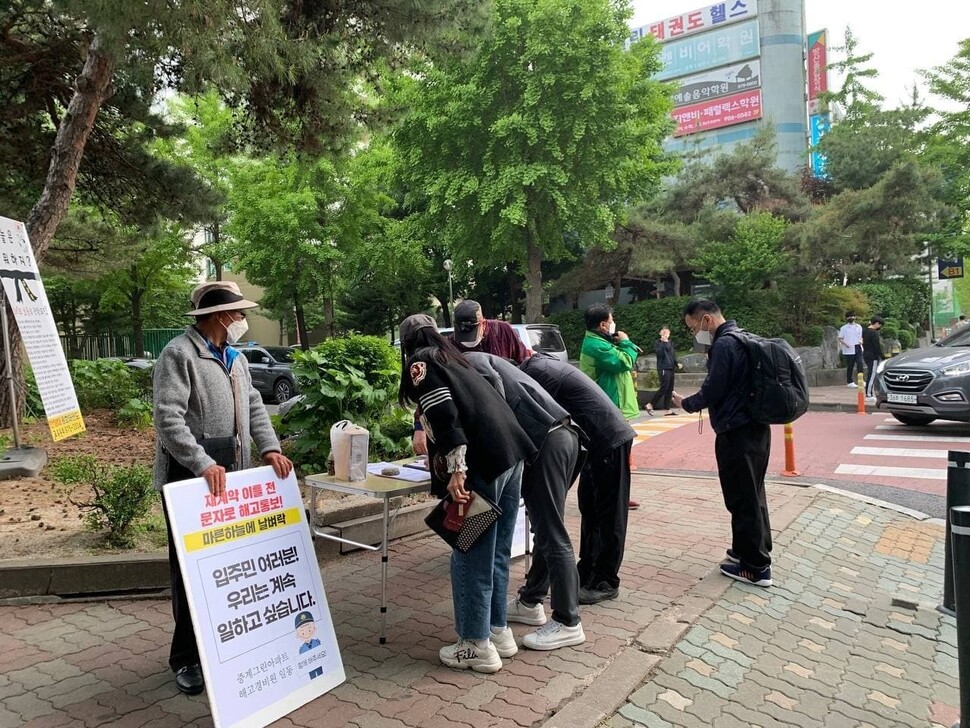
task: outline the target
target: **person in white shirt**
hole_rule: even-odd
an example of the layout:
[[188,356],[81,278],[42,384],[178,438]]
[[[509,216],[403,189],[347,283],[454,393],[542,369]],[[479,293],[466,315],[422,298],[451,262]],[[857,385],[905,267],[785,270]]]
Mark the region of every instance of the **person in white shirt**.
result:
[[863,330],[860,324],[856,323],[856,318],[854,312],[846,312],[846,323],[840,328],[838,336],[841,352],[846,362],[846,371],[847,387],[852,388],[858,387],[852,374],[854,369],[864,374],[865,368],[863,349]]

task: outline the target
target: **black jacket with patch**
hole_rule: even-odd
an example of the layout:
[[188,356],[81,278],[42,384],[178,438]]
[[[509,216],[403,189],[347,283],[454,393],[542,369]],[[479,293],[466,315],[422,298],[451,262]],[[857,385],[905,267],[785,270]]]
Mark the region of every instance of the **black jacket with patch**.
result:
[[448,474],[441,465],[443,458],[457,446],[466,445],[466,463],[470,474],[490,482],[519,462],[534,454],[536,449],[504,400],[474,369],[456,364],[441,365],[435,358],[436,348],[418,350],[407,362],[407,371],[403,372],[406,394],[410,400],[418,402],[426,425],[433,494],[442,497],[447,493]]

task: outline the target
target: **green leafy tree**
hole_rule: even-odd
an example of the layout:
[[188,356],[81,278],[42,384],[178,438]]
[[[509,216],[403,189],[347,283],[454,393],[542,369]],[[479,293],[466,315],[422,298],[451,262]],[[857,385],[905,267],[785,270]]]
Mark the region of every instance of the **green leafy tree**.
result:
[[847,119],[851,120],[880,108],[884,98],[867,84],[878,76],[878,70],[870,65],[874,54],[860,51],[860,42],[848,25],[844,32],[843,46],[833,48],[833,53],[841,55],[840,60],[830,61],[829,68],[843,77],[843,84],[839,89],[822,94],[821,99],[828,102],[835,102],[841,106]]
[[733,300],[743,297],[747,292],[760,289],[787,265],[787,257],[781,246],[788,224],[785,220],[775,217],[769,213],[762,212],[741,217],[738,221],[733,234],[728,241],[710,243],[701,252],[697,259],[697,263],[708,279],[717,286]]
[[426,66],[406,100],[412,110],[396,134],[406,173],[419,196],[426,200],[425,229],[443,237],[455,255],[473,260],[477,266],[499,266],[515,260],[525,269],[527,322],[541,320],[543,299],[542,262],[566,256],[568,236],[574,236],[584,247],[612,245],[611,235],[628,202],[649,198],[672,167],[665,161],[660,144],[671,129],[669,88],[650,79],[660,68],[657,45],[651,40],[640,41],[624,52],[629,5],[611,0],[495,0],[490,29],[475,57],[467,62]]

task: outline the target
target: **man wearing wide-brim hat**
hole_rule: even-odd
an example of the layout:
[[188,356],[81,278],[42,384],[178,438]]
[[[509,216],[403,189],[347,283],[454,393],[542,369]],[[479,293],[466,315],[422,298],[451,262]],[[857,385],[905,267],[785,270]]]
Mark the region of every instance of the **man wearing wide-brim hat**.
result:
[[[218,281],[199,284],[191,294],[192,309],[186,313],[196,321],[164,348],[153,367],[154,424],[156,429],[155,486],[160,492],[167,483],[203,476],[214,496],[225,493],[227,471],[251,468],[251,443],[255,442],[264,464],[271,465],[280,479],[289,476],[293,463],[283,455],[259,393],[254,389],[246,360],[232,345],[247,332],[246,311],[259,305],[244,298],[235,282]],[[179,691],[196,695],[205,688],[190,614],[169,523],[169,553],[175,626],[169,661]]]

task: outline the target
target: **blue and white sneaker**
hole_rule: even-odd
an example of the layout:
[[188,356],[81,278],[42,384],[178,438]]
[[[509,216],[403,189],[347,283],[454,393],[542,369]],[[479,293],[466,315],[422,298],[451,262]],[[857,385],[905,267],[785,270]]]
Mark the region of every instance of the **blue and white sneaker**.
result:
[[741,564],[725,563],[720,566],[720,570],[722,574],[738,581],[745,582],[761,587],[770,587],[772,583],[771,570],[770,566],[760,570],[756,570]]

